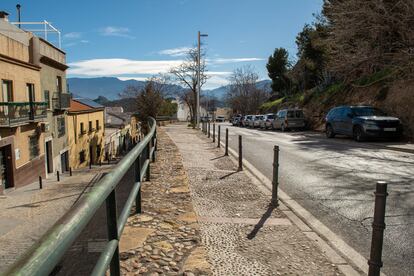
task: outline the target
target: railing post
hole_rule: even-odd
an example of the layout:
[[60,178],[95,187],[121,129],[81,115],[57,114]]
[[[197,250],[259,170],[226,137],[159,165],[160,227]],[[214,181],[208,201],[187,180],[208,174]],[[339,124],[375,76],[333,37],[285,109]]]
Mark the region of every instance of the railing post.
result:
[[73,168],[69,167],[69,175],[72,176],[72,169]]
[[57,182],[61,181],[60,180],[59,170],[57,170],[56,174],[57,172]]
[[42,178],[43,177],[39,176],[39,189],[42,189],[43,187],[42,182]]
[[[118,233],[117,220],[116,199],[115,190],[112,191],[108,196],[106,200],[106,206],[107,224],[108,240],[110,241],[115,239],[119,241]],[[120,274],[119,250],[119,247],[117,247],[111,260],[110,267],[110,276],[119,276]]]
[[226,128],[225,141],[225,156],[228,156],[228,128]]
[[[142,155],[138,156],[135,162],[135,182],[141,182],[141,156]],[[137,214],[142,212],[141,197],[141,185],[140,187],[135,200],[136,212]]]
[[272,191],[272,195],[271,204],[275,207],[279,206],[278,205],[278,187],[279,167],[279,148],[276,144],[274,147],[274,151],[273,170]]
[[208,123],[208,138],[210,138],[210,120]]
[[371,247],[370,258],[368,262],[369,266],[368,276],[380,276],[380,270],[383,264],[382,259],[383,235],[385,227],[385,212],[387,192],[387,183],[383,181],[379,181],[376,185],[375,200],[374,215],[372,227],[373,228],[372,235]]
[[239,135],[239,148],[238,161],[239,165],[238,167],[238,171],[242,171],[243,170],[242,161],[243,157],[242,156],[242,137],[243,136]]
[[217,137],[218,135],[217,139],[218,143],[217,142],[217,147],[220,148],[220,139],[221,129],[221,125],[218,125],[218,132]]
[[[150,160],[150,157],[151,141],[151,139],[147,145],[146,150],[147,151],[146,154],[146,159]],[[150,181],[150,163],[148,163],[146,174],[146,181]]]
[[213,124],[213,143],[215,143],[215,126],[216,126],[214,122]]
[[156,161],[156,157],[155,144],[155,138],[154,135],[151,139],[152,141],[151,145],[152,143],[152,148],[154,148],[153,154],[152,157],[152,162],[155,162]]

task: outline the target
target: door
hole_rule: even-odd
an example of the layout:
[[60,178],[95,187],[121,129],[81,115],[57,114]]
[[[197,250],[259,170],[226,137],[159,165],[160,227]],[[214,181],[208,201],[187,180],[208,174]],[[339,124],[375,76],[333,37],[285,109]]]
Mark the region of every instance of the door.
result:
[[13,179],[12,174],[12,162],[11,149],[11,145],[6,145],[8,146],[1,147],[0,150],[0,177],[1,185],[6,189],[13,187],[14,187]]
[[69,164],[68,155],[68,151],[67,151],[63,153],[62,153],[60,157],[61,157],[61,170],[62,172],[66,172],[69,171]]
[[52,141],[47,141],[45,146],[46,154],[46,165],[47,173],[52,173],[53,171],[53,162],[52,145]]

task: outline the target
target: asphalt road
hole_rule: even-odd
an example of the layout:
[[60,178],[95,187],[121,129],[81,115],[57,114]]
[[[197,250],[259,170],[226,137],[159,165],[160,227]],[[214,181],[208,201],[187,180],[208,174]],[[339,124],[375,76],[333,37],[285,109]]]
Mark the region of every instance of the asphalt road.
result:
[[371,229],[374,205],[374,193],[376,181],[384,180],[389,182],[385,221],[386,225],[383,252],[383,271],[389,275],[414,275],[414,158],[414,154],[392,151],[361,143],[357,143],[347,138],[326,139],[323,135],[317,133],[303,132],[281,132],[233,127],[226,122],[221,126],[222,132],[221,137],[224,142],[225,127],[229,127],[229,147],[238,151],[238,134],[243,135],[243,157],[271,180],[272,175],[273,145],[280,145],[280,186],[283,190],[350,245],[368,259],[371,239]]

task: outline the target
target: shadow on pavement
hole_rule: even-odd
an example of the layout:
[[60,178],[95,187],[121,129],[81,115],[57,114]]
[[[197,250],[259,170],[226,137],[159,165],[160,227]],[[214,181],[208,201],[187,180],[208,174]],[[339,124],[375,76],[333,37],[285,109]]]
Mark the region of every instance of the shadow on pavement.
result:
[[247,236],[248,239],[251,240],[255,238],[257,234],[264,225],[264,224],[266,221],[271,215],[273,211],[276,207],[274,205],[270,204],[269,203],[268,208],[259,221],[254,227],[253,229]]

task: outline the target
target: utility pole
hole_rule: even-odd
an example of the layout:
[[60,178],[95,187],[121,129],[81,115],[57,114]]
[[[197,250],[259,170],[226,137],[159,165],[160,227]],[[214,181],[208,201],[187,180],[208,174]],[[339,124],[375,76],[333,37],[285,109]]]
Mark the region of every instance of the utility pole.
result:
[[198,67],[197,74],[197,88],[196,107],[196,128],[199,128],[200,118],[200,104],[201,84],[201,37],[206,37],[209,35],[205,34],[201,34],[199,30],[198,32],[198,47],[197,66]]

